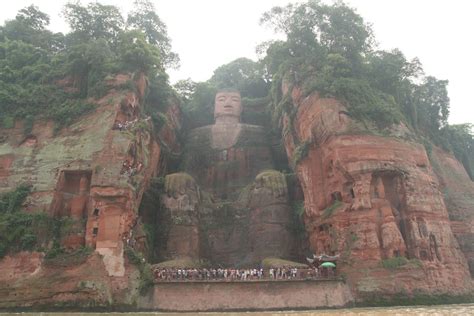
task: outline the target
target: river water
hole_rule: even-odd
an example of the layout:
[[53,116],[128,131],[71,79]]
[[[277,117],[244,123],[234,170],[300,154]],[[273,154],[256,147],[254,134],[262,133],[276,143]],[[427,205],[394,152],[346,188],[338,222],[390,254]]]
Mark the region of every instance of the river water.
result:
[[373,316],[398,315],[402,316],[407,315],[428,316],[461,315],[474,315],[474,304],[454,304],[452,305],[420,306],[402,307],[362,308],[339,309],[310,311],[295,311],[273,312],[230,312],[226,313],[222,312],[196,313],[171,313],[149,312],[110,313],[69,313],[59,312],[51,313],[47,312],[29,313],[0,313],[0,315],[18,315],[27,316],[31,315],[40,316],[105,316],[125,316],[129,315],[148,316],[165,316],[169,315],[184,316],[198,315],[199,316],[216,316],[220,315],[227,316],[311,316],[315,315],[332,316],[337,316],[342,315],[347,316],[366,315]]

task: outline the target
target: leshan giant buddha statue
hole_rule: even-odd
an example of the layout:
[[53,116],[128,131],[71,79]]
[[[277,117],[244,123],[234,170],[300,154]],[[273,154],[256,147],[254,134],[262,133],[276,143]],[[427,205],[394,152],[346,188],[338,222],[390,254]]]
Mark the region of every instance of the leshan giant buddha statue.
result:
[[183,172],[168,175],[165,180],[165,192],[162,197],[161,218],[168,218],[160,252],[163,259],[177,259],[181,258],[206,259],[214,264],[237,265],[246,265],[255,264],[267,257],[289,258],[293,245],[293,239],[289,229],[291,221],[286,180],[283,174],[273,169],[271,150],[263,127],[240,123],[242,109],[240,93],[236,90],[221,90],[215,96],[215,124],[194,129],[189,134],[185,147],[182,166]]

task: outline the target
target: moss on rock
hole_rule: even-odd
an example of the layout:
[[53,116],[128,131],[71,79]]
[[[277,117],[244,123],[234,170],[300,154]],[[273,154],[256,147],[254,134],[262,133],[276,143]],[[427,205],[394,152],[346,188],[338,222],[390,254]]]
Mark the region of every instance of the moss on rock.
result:
[[262,260],[261,264],[265,269],[272,268],[291,267],[304,268],[308,268],[308,265],[306,264],[301,263],[288,260],[281,259],[279,258],[274,258],[270,257]]

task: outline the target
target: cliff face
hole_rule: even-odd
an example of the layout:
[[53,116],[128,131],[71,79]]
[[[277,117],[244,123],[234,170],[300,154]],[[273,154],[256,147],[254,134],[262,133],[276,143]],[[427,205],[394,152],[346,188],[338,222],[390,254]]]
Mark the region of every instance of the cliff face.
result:
[[10,255],[0,261],[2,273],[1,291],[9,295],[1,295],[0,306],[15,306],[45,304],[55,301],[80,302],[103,305],[111,304],[116,298],[127,303],[137,288],[138,273],[135,267],[128,265],[124,251],[126,244],[138,244],[143,237],[139,232],[138,209],[143,193],[152,177],[156,176],[167,165],[162,153],[165,146],[169,152],[178,149],[175,130],[180,128],[180,111],[176,104],[171,106],[167,110],[168,125],[160,131],[158,138],[153,137],[151,121],[140,115],[146,84],[145,76],[136,76],[133,90],[123,90],[124,84],[133,80],[127,75],[120,75],[106,83],[111,91],[99,100],[94,100],[98,107],[91,113],[78,119],[70,126],[55,133],[52,122],[35,122],[31,134],[24,136],[21,122],[17,122],[15,128],[0,131],[1,138],[0,149],[0,192],[12,190],[21,183],[32,184],[32,191],[24,205],[27,212],[44,212],[54,218],[72,221],[71,225],[61,231],[60,241],[61,247],[73,253],[84,245],[96,250],[92,255],[79,255],[80,259],[64,257],[46,260],[43,253],[33,253],[30,261],[25,259],[28,255],[24,253]]
[[21,252],[11,256],[4,257],[0,263],[0,308],[5,309],[28,307],[36,308],[41,307],[45,308],[60,307],[82,308],[87,307],[105,307],[113,305],[128,305],[133,303],[138,294],[139,282],[139,273],[132,265],[125,265],[124,271],[125,275],[111,278],[104,263],[103,257],[96,253],[67,259],[68,261],[54,263],[45,259],[42,253]]
[[[361,132],[347,114],[345,107],[334,99],[321,98],[316,93],[302,99],[300,91],[296,88],[291,91],[296,114],[292,120],[288,115],[283,118],[285,134],[284,139],[288,156],[295,161],[295,169],[304,191],[306,228],[312,250],[316,253],[341,254],[338,270],[345,272],[359,298],[374,292],[387,293],[423,291],[429,293],[465,293],[471,289],[471,279],[466,259],[451,229],[448,211],[441,192],[446,181],[441,186],[423,146],[410,140],[409,130],[401,126],[391,133],[404,137],[380,136]],[[467,203],[448,204],[459,213],[468,218],[472,212]],[[466,226],[458,228],[453,222],[454,232],[459,236],[472,236]],[[461,174],[460,164],[452,161],[452,168]],[[459,189],[453,191],[463,195],[468,189]],[[471,255],[469,247],[465,245],[466,255]],[[453,158],[443,154],[439,159]],[[470,181],[464,176],[464,182]]]
[[452,155],[445,152],[438,148],[434,148],[431,154],[431,158],[433,169],[437,175],[440,183],[440,188],[443,193],[450,220],[451,228],[460,246],[468,261],[471,276],[474,276],[474,182],[471,181],[462,164]]
[[[24,252],[6,255],[0,262],[0,307],[49,305],[98,306],[136,303],[144,276],[140,265],[130,264],[126,254],[127,246],[137,250],[162,251],[164,259],[204,258],[227,265],[253,263],[273,254],[288,256],[297,247],[289,233],[290,195],[285,176],[273,168],[271,153],[261,127],[239,126],[240,138],[227,149],[214,149],[210,141],[223,142],[221,138],[212,138],[213,128],[199,128],[190,134],[188,145],[181,148],[176,132],[181,128],[181,111],[176,104],[169,105],[166,113],[167,123],[157,134],[152,133],[152,121],[141,114],[146,78],[140,75],[134,80],[135,90],[120,90],[132,77],[121,75],[108,82],[110,93],[96,102],[98,108],[65,129],[56,132],[52,122],[36,122],[30,135],[25,135],[20,121],[13,129],[0,130],[0,192],[10,191],[22,182],[34,185],[24,207],[27,212],[45,212],[53,218],[71,220],[72,224],[61,231],[59,241],[68,254],[50,259],[42,252]],[[285,93],[291,93],[293,115],[283,115],[283,139],[288,159],[292,162],[304,195],[304,220],[310,248],[314,253],[339,254],[338,272],[345,276],[356,298],[363,299],[375,294],[416,293],[459,295],[472,291],[471,274],[474,266],[473,235],[474,185],[459,162],[451,155],[437,148],[428,153],[404,125],[393,128],[384,135],[369,133],[350,118],[346,108],[338,101],[313,94],[303,98],[300,89],[283,87]],[[138,208],[152,177],[164,177],[164,189],[158,192],[161,205],[152,205],[139,218]],[[154,229],[167,231],[166,242],[147,250],[142,222],[155,225]],[[183,173],[167,175],[170,155],[178,156],[182,151]],[[94,252],[80,251],[87,245]]]

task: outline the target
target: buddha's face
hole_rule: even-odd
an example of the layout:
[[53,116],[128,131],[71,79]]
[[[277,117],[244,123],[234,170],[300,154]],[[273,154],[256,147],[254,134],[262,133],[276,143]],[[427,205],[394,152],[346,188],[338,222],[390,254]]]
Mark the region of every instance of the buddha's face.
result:
[[214,117],[216,118],[222,116],[231,116],[236,117],[240,119],[241,111],[242,113],[241,97],[239,92],[224,91],[216,93],[215,102],[215,106]]

